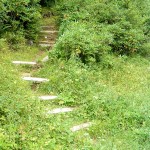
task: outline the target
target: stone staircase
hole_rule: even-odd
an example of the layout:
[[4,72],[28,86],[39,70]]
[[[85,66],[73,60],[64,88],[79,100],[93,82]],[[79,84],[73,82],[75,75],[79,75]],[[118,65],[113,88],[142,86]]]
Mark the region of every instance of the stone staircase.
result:
[[[39,47],[43,47],[49,50],[51,50],[55,43],[56,37],[57,39],[58,32],[54,26],[42,26],[42,31],[40,33]],[[65,107],[61,108],[60,107],[49,110],[46,113],[46,115],[51,115],[56,114],[54,115],[67,113],[77,110],[76,108]],[[26,76],[26,72],[25,75],[21,78],[27,82],[32,82],[34,85],[34,83],[43,84],[46,82],[49,82],[49,79],[37,77],[30,77],[33,75]],[[86,128],[90,127],[92,124],[91,122],[86,122],[88,123],[79,124],[81,125],[76,125],[70,128],[70,131],[75,132],[80,130]],[[58,98],[58,96],[52,95],[42,95],[36,98],[39,99],[42,101],[50,101],[57,100]],[[35,66],[39,64],[36,62],[21,61],[16,60],[11,62],[16,65],[22,65]],[[44,62],[48,61],[48,56],[46,56],[40,61]]]
[[54,46],[56,38],[57,38],[58,34],[58,32],[54,26],[43,26],[41,27],[42,29],[40,33],[40,39],[39,44],[41,47],[45,47],[50,49]]

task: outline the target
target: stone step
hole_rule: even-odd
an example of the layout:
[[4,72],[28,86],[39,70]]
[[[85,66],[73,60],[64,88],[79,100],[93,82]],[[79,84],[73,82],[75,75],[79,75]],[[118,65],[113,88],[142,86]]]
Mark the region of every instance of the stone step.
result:
[[55,37],[55,39],[58,35],[58,32],[54,32],[46,31],[41,31],[39,35],[39,37],[47,36],[48,37]]
[[52,100],[57,99],[57,96],[51,96],[53,95],[47,96],[49,95],[45,96],[47,95],[43,96],[39,96],[39,99],[42,100]]
[[44,33],[48,33],[49,34],[58,33],[58,31],[56,30],[43,30],[39,32]]
[[91,122],[86,122],[88,123],[84,123],[79,125],[74,126],[71,128],[69,129],[73,132],[75,132],[80,130],[86,128],[90,127],[92,124]]
[[50,34],[52,33],[46,34],[42,33],[38,36],[46,39],[49,39],[53,37],[53,38],[57,38],[58,35],[56,34]]
[[56,27],[54,26],[42,26],[40,27],[44,30],[56,30]]
[[55,41],[50,41],[46,40],[44,41],[39,41],[39,43],[44,44],[55,44]]
[[73,108],[57,108],[52,110],[51,110],[46,113],[49,114],[55,114],[62,113],[69,112],[73,111]]
[[39,46],[44,47],[53,47],[55,45],[53,44],[48,44],[50,43],[44,44],[40,43]]
[[47,57],[46,55],[42,60],[42,62],[47,62],[49,59],[48,55]]
[[27,65],[36,65],[37,63],[36,62],[32,62],[22,61],[12,61],[13,64],[22,65],[20,64]]
[[48,79],[35,77],[22,77],[23,80],[35,82],[39,83],[44,82],[48,82],[50,80]]
[[40,38],[40,40],[42,40],[55,41],[57,39],[57,35],[42,35],[41,33]]

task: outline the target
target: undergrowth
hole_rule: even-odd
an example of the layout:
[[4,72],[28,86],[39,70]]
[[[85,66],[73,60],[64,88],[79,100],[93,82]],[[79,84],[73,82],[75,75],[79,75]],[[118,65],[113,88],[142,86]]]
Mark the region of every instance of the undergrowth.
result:
[[26,83],[22,81],[20,71],[10,62],[14,59],[18,58],[18,56],[23,59],[32,59],[35,54],[37,51],[36,49],[32,48],[26,46],[24,51],[22,48],[22,52],[21,54],[17,52],[9,50],[9,46],[7,44],[5,40],[0,40],[0,46],[1,44],[0,53],[0,108],[0,149],[4,150],[21,149],[33,149],[33,148],[37,149],[41,146],[38,144],[43,142],[42,141],[39,137],[41,136],[44,137],[44,133],[43,128],[46,125],[42,123],[44,118],[42,111],[42,105],[40,105],[40,101],[34,96],[31,90],[31,87]]
[[[1,58],[0,63],[1,76],[0,80],[1,120],[0,149],[47,149],[91,149],[95,150],[104,149],[119,149],[123,150],[130,149],[132,150],[143,149],[149,150],[150,146],[149,130],[150,122],[149,113],[150,115],[149,90],[150,78],[148,69],[149,65],[149,61],[138,56],[132,58],[124,57],[114,57],[114,63],[113,68],[109,69],[101,66],[93,65],[93,67],[89,67],[72,59],[66,62],[58,59],[52,59],[47,63],[39,71],[33,72],[36,76],[49,78],[50,82],[41,85],[37,85],[33,95],[30,85],[22,81],[20,77],[20,71],[28,70],[28,68],[12,66],[11,61],[19,56],[21,58],[25,60],[27,59],[31,60],[37,51],[30,48],[29,47],[21,53],[8,50],[7,43],[3,44],[3,48],[0,53]],[[76,110],[69,114],[63,114],[56,116],[44,116],[45,109],[50,109],[58,107],[68,107],[66,106],[76,108]],[[70,126],[89,121],[94,124],[87,130],[80,131],[76,133],[71,133]],[[58,95],[58,100],[51,102],[39,102],[36,95],[42,94],[40,93]]]
[[[50,93],[52,91],[58,94],[60,100],[54,103],[58,105],[64,106],[77,107],[78,111],[76,115],[78,119],[87,120],[94,122],[93,126],[88,132],[92,141],[87,149],[136,149],[149,149],[150,147],[149,127],[150,123],[149,114],[150,114],[149,107],[150,109],[149,97],[149,88],[150,80],[149,71],[147,68],[150,62],[138,56],[137,57],[129,58],[126,57],[114,58],[116,62],[113,69],[105,69],[101,67],[96,66],[88,67],[74,60],[66,61],[55,60],[51,60],[44,68],[39,71],[38,75],[43,76],[47,76],[50,80],[50,82],[46,84],[39,87],[39,91],[42,91],[46,93]],[[83,147],[79,141],[76,141],[77,149],[86,148],[86,143]],[[71,146],[76,146],[70,143],[62,147],[73,145]]]

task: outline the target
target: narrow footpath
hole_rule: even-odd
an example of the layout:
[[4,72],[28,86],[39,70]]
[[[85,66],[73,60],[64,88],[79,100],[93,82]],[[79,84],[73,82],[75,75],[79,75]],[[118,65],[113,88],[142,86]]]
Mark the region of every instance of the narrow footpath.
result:
[[[48,25],[46,24],[41,26],[41,30],[39,38],[39,46],[40,48],[45,50],[49,53],[52,49],[54,45],[58,35],[58,31],[56,27],[54,24],[50,24]],[[44,84],[50,81],[49,80],[48,78],[34,77],[31,72],[30,74],[28,70],[28,73],[24,73],[22,77],[21,78],[27,82],[32,86],[33,92],[34,94],[34,90],[38,84]],[[34,61],[32,62],[27,60],[25,61],[19,60],[15,60],[11,62],[15,65],[22,65],[22,67],[27,66],[31,66],[31,68],[36,68],[36,72],[38,69],[37,65],[38,67],[40,64],[41,63],[45,63],[50,59],[47,54],[44,58],[43,58],[38,62]],[[71,112],[76,111],[75,114],[77,113],[77,109],[79,108],[65,107],[60,107],[58,106],[53,109],[49,110],[50,109],[46,108],[46,115],[51,115],[71,113]],[[69,119],[66,124],[70,126],[70,131],[75,132],[82,129],[90,127],[93,124],[90,122],[83,122],[83,123],[71,126],[70,125],[68,122],[72,122],[74,114],[70,116],[69,117],[71,121],[69,121]],[[55,100],[59,99],[59,95],[42,95],[36,94],[40,96],[36,97],[42,101],[46,101],[46,106],[48,106],[47,102],[48,103],[52,104]],[[36,60],[34,57],[33,60]],[[62,123],[61,125],[63,126]],[[31,70],[32,73],[32,69]],[[64,121],[66,121],[65,119]],[[42,51],[43,53],[43,50]]]

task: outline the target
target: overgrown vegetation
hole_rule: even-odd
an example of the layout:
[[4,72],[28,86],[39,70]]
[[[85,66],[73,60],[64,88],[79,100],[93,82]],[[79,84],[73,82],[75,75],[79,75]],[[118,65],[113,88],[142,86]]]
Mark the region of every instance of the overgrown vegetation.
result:
[[[40,9],[39,0],[31,0],[33,1],[27,0],[4,0],[0,1],[0,33],[1,37],[4,33],[8,32],[15,33],[15,37],[16,36],[20,35],[29,39],[34,39],[36,38],[36,34],[38,31],[39,24],[39,20],[41,16],[40,13]],[[17,43],[13,43],[13,41],[12,41],[13,45]],[[11,40],[16,39],[14,38]]]
[[149,27],[150,2],[149,0],[139,1],[141,0],[131,1],[123,0],[119,1],[113,0],[95,0],[94,2],[90,0],[77,0],[75,1],[71,0],[67,1],[63,0],[65,1],[59,3],[58,8],[60,12],[61,16],[60,21],[61,25],[60,32],[61,35],[56,45],[56,49],[55,51],[58,57],[68,59],[73,56],[79,57],[84,63],[95,62],[100,62],[103,57],[103,55],[113,53],[124,55],[131,55],[137,53],[144,53],[149,52],[149,43],[150,39]]
[[[57,133],[57,140],[56,145],[59,145],[59,143],[63,142],[62,148],[71,149],[74,147],[77,149],[91,149],[95,150],[104,149],[119,149],[124,150],[128,149],[135,150],[140,149],[144,149],[148,150],[150,147],[149,129],[150,121],[149,117],[150,111],[149,112],[150,107],[149,98],[150,98],[149,91],[149,86],[148,86],[150,82],[149,77],[149,70],[146,68],[149,66],[149,62],[144,59],[139,57],[129,58],[126,57],[122,58],[123,57],[117,58],[117,56],[114,60],[114,65],[113,69],[104,69],[99,66],[95,66],[89,67],[72,59],[71,58],[68,62],[60,60],[53,60],[48,63],[44,68],[39,71],[38,76],[45,76],[49,77],[50,81],[47,85],[40,85],[39,90],[43,92],[48,93],[52,91],[59,94],[60,100],[54,102],[49,104],[49,106],[53,107],[53,105],[68,106],[78,108],[73,119],[76,122],[83,122],[90,121],[94,123],[83,139],[82,132],[77,133],[73,139],[74,143],[65,143],[72,137],[69,133],[65,135],[64,139],[62,139],[62,134]],[[69,118],[60,125],[66,124],[66,128],[69,123]]]
[[[129,149],[133,150],[142,149],[148,150],[150,148],[149,129],[150,124],[149,113],[150,115],[149,90],[150,78],[148,69],[149,65],[149,61],[137,56],[132,58],[125,57],[114,57],[113,68],[111,69],[104,69],[98,65],[93,65],[92,67],[88,67],[82,63],[75,61],[73,58],[66,62],[58,59],[52,60],[43,66],[39,71],[33,72],[33,76],[45,77],[50,79],[50,83],[38,85],[34,92],[31,91],[30,84],[27,84],[21,80],[22,72],[32,71],[32,68],[18,67],[11,65],[11,60],[19,58],[25,60],[32,60],[38,50],[32,48],[26,47],[21,52],[12,52],[9,50],[6,42],[2,40],[0,43],[1,48],[0,55],[1,58],[0,63],[0,85],[1,121],[0,148],[5,150],[6,149],[55,149],[53,150],[62,149],[91,149],[95,150],[104,149],[119,149],[124,150]],[[47,109],[51,110],[58,107],[74,107],[77,109],[72,113],[46,116],[43,112]],[[75,133],[71,133],[69,129],[74,125],[82,123],[88,121],[94,122],[90,130],[85,130]],[[59,96],[59,99],[51,102],[39,102],[35,94],[40,95],[40,93],[47,94],[55,94]]]
[[[28,34],[28,30],[19,27],[17,32],[4,33],[10,30],[3,28],[3,38],[0,39],[0,136],[0,149],[5,150],[19,149],[28,150],[38,149],[49,150],[74,150],[110,150],[114,149],[121,150],[150,150],[150,101],[149,103],[150,95],[150,76],[149,72],[150,61],[138,54],[149,54],[149,12],[148,8],[149,0],[139,1],[141,0],[132,1],[122,0],[118,1],[112,0],[95,0],[94,2],[90,0],[63,0],[57,4],[56,8],[52,8],[60,15],[59,21],[60,25],[59,36],[53,49],[49,55],[51,59],[47,63],[39,65],[38,68],[15,66],[11,64],[11,60],[25,60],[27,61],[38,60],[43,57],[38,54],[39,49],[33,46],[27,46],[25,43],[24,35]],[[22,81],[21,77],[23,73],[30,73],[34,76],[49,78],[50,82],[34,86]],[[60,107],[71,107],[75,108],[74,112],[57,115],[46,115],[46,111]],[[72,133],[69,129],[73,126],[86,122],[91,122],[94,124],[88,129]],[[40,95],[50,95],[58,95],[58,100],[40,102],[37,97]],[[50,24],[54,25],[54,21],[56,17],[40,20],[45,25]],[[18,49],[19,47],[20,51],[11,51]],[[38,59],[34,59],[38,55]]]
[[[24,149],[39,149],[41,143],[45,142],[38,137],[43,137],[43,140],[46,133],[42,130],[46,128],[45,122],[43,125],[43,111],[42,106],[36,96],[32,93],[30,85],[22,81],[21,77],[24,70],[23,71],[20,67],[20,73],[19,71],[19,67],[17,70],[16,66],[12,65],[11,61],[19,56],[19,58],[24,59],[32,59],[38,51],[37,49],[23,46],[25,48],[19,51],[21,52],[16,52],[9,50],[9,47],[5,40],[0,40],[0,96],[0,148],[1,150]],[[29,70],[30,68],[26,69]]]

